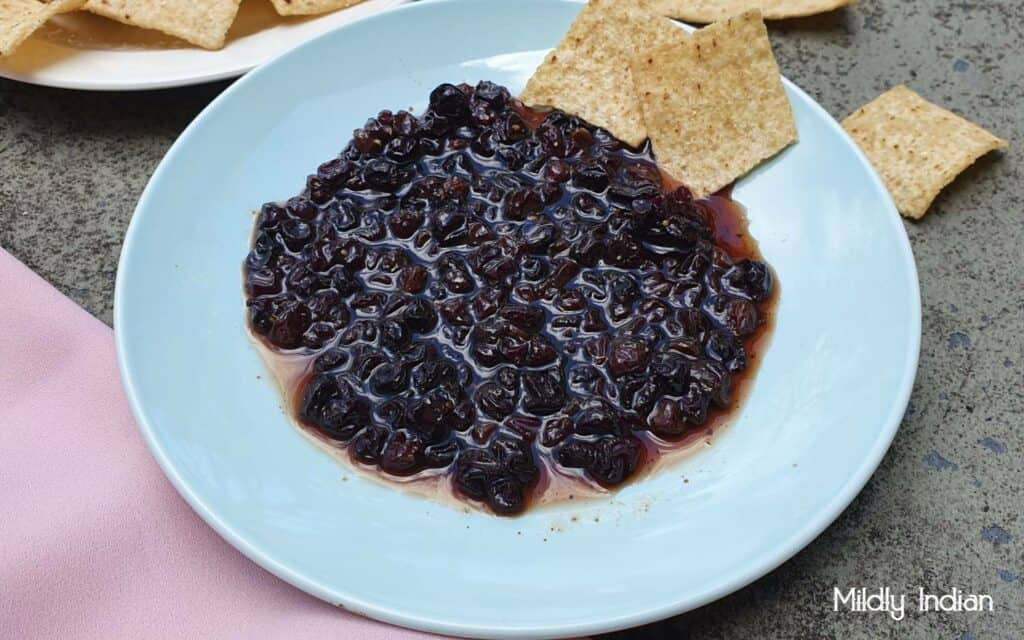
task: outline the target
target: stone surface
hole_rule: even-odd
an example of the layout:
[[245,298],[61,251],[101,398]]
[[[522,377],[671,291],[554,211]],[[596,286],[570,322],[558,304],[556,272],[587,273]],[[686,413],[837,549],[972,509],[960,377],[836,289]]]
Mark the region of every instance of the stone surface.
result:
[[[644,629],[616,634],[618,638],[898,638],[1007,639],[1024,636],[1024,398],[1024,249],[1024,187],[1021,160],[1024,5],[1017,0],[862,0],[859,5],[827,15],[769,25],[781,69],[839,119],[893,85],[904,82],[926,98],[962,114],[1012,142],[1008,153],[984,159],[947,189],[920,223],[904,222],[918,260],[924,308],[921,361],[910,407],[890,452],[862,493],[832,526],[795,558],[749,587],[692,613]],[[104,321],[111,322],[112,292],[120,242],[136,202],[158,161],[187,122],[227,85],[221,84],[161,92],[105,94],[52,90],[0,80],[0,244]],[[945,591],[954,588],[993,595],[996,613],[910,614],[900,623],[881,615],[831,611],[833,586]]]

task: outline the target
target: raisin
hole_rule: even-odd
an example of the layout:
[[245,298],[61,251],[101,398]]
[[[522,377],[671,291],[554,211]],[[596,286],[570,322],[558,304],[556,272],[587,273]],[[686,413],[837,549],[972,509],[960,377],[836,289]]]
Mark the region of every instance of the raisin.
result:
[[300,194],[282,203],[266,203],[254,219],[253,240],[242,269],[250,329],[261,341],[307,368],[298,390],[297,417],[303,426],[347,450],[353,459],[392,476],[412,476],[430,468],[449,474],[454,492],[502,516],[520,513],[546,484],[537,482],[542,470],[556,464],[609,488],[625,482],[642,468],[649,441],[657,440],[657,450],[684,439],[731,405],[736,376],[748,375],[749,338],[763,326],[774,286],[770,268],[752,251],[718,242],[715,229],[732,228],[723,196],[697,201],[686,187],[666,188],[649,144],[633,149],[603,130],[559,110],[531,111],[499,85],[484,81],[474,86],[444,83],[433,90],[425,113],[380,111],[355,132],[342,152],[309,175]]

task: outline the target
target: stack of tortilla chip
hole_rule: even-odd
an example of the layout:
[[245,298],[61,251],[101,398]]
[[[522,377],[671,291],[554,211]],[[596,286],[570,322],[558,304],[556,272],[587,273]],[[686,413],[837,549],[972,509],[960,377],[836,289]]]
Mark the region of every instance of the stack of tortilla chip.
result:
[[[207,49],[218,49],[224,46],[227,34],[235,20],[241,0],[0,0],[0,56],[9,54],[49,19],[58,13],[81,9],[130,25],[157,30]],[[362,0],[270,0],[280,15],[308,15],[325,13],[359,4]]]
[[650,138],[660,165],[700,198],[725,187],[796,140],[796,126],[760,13],[755,9],[690,35],[651,9],[646,3],[615,0],[592,0],[579,15],[564,39],[548,56],[530,80],[520,98],[528,104],[555,107],[580,116],[634,146]]

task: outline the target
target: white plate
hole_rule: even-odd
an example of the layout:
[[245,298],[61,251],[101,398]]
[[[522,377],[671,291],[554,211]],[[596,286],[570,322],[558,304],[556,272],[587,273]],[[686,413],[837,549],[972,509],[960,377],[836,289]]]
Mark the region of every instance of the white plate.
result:
[[74,12],[57,16],[29,39],[12,56],[0,58],[0,77],[46,86],[88,90],[141,90],[184,86],[239,76],[297,44],[338,27],[410,1],[406,0],[368,0],[356,6],[321,16],[284,18],[277,14],[268,0],[244,0],[223,50],[208,51],[156,31],[127,26],[86,12]]
[[787,82],[801,141],[738,183],[733,196],[747,207],[752,232],[782,285],[775,332],[742,413],[708,448],[601,501],[567,502],[510,519],[469,512],[402,493],[346,470],[296,432],[279,408],[279,395],[245,332],[240,265],[248,250],[253,208],[297,193],[314,167],[338,153],[355,129],[382,108],[424,107],[430,90],[439,83],[492,79],[518,92],[544,54],[564,33],[581,5],[557,0],[443,0],[406,6],[329,33],[256,70],[223,92],[182,135],[159,167],[139,203],[124,245],[115,298],[116,341],[127,393],[143,434],[171,481],[202,517],[232,544],[271,572],[320,598],[369,616],[410,627],[475,637],[521,638],[584,635],[651,622],[710,602],[765,574],[805,546],[847,506],[875,469],[893,438],[905,409],[916,369],[920,334],[920,301],[913,259],[900,218],[876,173],[837,123],[806,94]]

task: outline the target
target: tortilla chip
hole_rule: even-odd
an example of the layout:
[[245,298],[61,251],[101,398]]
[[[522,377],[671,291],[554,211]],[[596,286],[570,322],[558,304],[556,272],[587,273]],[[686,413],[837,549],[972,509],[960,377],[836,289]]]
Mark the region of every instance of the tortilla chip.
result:
[[905,86],[899,84],[849,116],[842,124],[882,177],[900,212],[907,217],[918,219],[923,216],[938,193],[960,173],[988,152],[1007,147],[1009,143],[957,115],[928,102]]
[[271,0],[275,8],[280,15],[308,15],[321,14],[353,6],[365,0]]
[[53,16],[59,13],[75,9],[84,4],[85,0],[54,0],[47,2],[32,0],[0,0],[0,56],[9,55],[27,38]]
[[621,0],[592,0],[582,10],[563,39],[534,73],[520,97],[526,104],[551,106],[579,116],[593,124],[605,128],[616,137],[634,146],[643,142],[648,136],[632,80],[629,62],[636,51],[666,43],[682,43],[687,37],[685,32],[669,20],[644,9],[638,4]]
[[755,10],[697,31],[686,41],[662,45],[638,56],[632,63],[634,81],[641,100],[644,118],[659,165],[684,184],[698,197],[703,197],[728,185],[796,140],[797,134],[792,112],[760,13]]
[[700,24],[708,23],[724,19],[749,10],[760,9],[764,19],[773,20],[809,16],[824,13],[854,4],[857,0],[646,0],[651,9],[669,17]]
[[226,35],[235,19],[241,0],[89,0],[85,7],[89,11],[130,25],[157,30],[180,38],[198,46],[209,49],[218,49],[224,46]]

